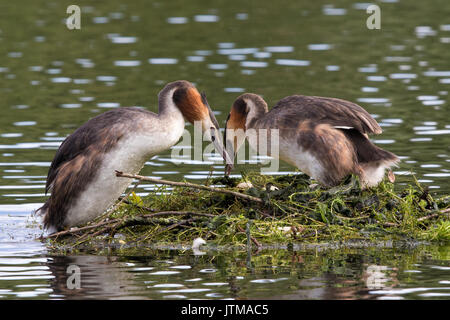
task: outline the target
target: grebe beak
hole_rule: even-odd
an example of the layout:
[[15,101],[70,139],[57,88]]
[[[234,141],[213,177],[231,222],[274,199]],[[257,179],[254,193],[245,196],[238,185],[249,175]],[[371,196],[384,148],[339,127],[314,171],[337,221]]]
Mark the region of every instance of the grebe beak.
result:
[[226,163],[226,167],[231,166],[230,172],[233,167],[233,161],[228,153],[224,148],[219,130],[215,127],[211,127],[211,139],[215,147],[219,154],[221,154]]
[[219,129],[219,125],[212,110],[209,105],[207,101],[205,93],[201,93],[202,100],[205,106],[208,108],[209,112],[210,119],[213,126],[210,127],[210,133],[211,139],[217,152],[222,156],[226,163],[226,166],[231,165],[232,167],[233,161],[229,155],[226,151],[223,145],[221,135]]
[[236,154],[237,152],[233,142],[229,139],[227,139],[227,131],[233,129],[228,129],[227,124],[228,126],[228,122],[229,116],[228,118],[225,126],[224,139],[224,143],[228,157],[230,158],[230,161],[226,163],[225,170],[225,176],[229,176],[234,167],[234,159],[236,158]]
[[[236,156],[236,153],[234,149],[233,145],[231,141],[227,140],[226,143],[226,148],[227,148],[226,152],[228,156],[229,158],[230,156],[230,162],[227,162],[226,166],[225,167],[225,176],[229,176],[234,167],[234,160]],[[231,160],[230,154],[233,155]]]

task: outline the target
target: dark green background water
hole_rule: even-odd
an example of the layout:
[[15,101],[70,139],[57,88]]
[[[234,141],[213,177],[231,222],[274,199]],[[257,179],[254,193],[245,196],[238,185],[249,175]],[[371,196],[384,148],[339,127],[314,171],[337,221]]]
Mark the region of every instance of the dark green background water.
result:
[[[262,94],[270,106],[285,96],[296,94],[338,97],[359,103],[375,117],[384,130],[382,135],[372,137],[378,145],[399,155],[403,161],[396,170],[398,188],[411,181],[411,172],[438,194],[448,194],[450,190],[450,130],[448,93],[450,85],[450,2],[446,0],[420,1],[376,1],[381,8],[381,30],[367,30],[365,4],[352,1],[117,1],[64,1],[21,0],[0,2],[0,201],[1,235],[0,296],[21,296],[20,291],[55,293],[52,273],[46,279],[47,265],[51,263],[43,246],[33,241],[31,236],[40,230],[22,230],[27,215],[45,200],[44,187],[48,167],[58,146],[65,137],[90,118],[115,106],[142,106],[157,112],[157,94],[167,82],[179,79],[191,80],[205,93],[222,126],[232,103],[243,91]],[[213,163],[207,159],[202,162],[172,163],[170,150],[149,160],[142,174],[174,180],[189,179],[203,182]],[[433,286],[448,287],[448,254],[434,255],[431,264],[420,253],[415,260],[421,272]],[[248,297],[301,297],[282,282],[275,294],[271,285],[263,282],[242,295]],[[82,7],[81,30],[68,30],[65,25],[66,9],[72,3]],[[423,278],[396,276],[395,285],[422,288]],[[393,267],[395,259],[409,258],[410,252],[389,250],[392,260],[379,265]],[[37,275],[44,269],[44,279],[34,280],[15,272],[32,272],[37,265]],[[374,261],[369,256],[356,262],[353,269],[364,270]],[[363,270],[348,276],[364,290]],[[336,283],[320,279],[318,288],[335,291]],[[306,263],[312,268],[327,268],[323,261],[310,258]],[[223,274],[217,281],[225,283],[230,275],[219,264],[216,268]],[[298,272],[297,264],[289,265],[290,254],[280,259]],[[434,247],[424,252],[448,251],[448,247]],[[282,163],[281,173],[291,172],[295,169]],[[139,193],[151,192],[153,185],[140,187]],[[214,165],[216,175],[222,175],[223,165]],[[143,293],[147,297],[164,297],[164,294]],[[22,289],[34,284],[42,291]],[[272,261],[258,267],[271,269]],[[237,296],[221,290],[222,297]],[[207,263],[200,259],[200,269],[207,268]],[[232,266],[239,263],[225,255]],[[445,266],[439,273],[432,267],[436,266]],[[258,165],[246,165],[251,169],[258,169]],[[181,256],[182,263],[193,264]],[[333,268],[332,277],[340,273]],[[237,166],[235,174],[245,167]],[[358,293],[353,297],[368,298]],[[310,274],[321,277],[323,272]],[[314,250],[306,254],[315,257]],[[144,262],[155,267],[156,262]],[[258,281],[261,275],[249,279]],[[19,269],[22,262],[27,269]],[[11,281],[17,276],[19,283]],[[116,258],[126,262],[128,258]],[[195,297],[206,297],[196,293]]]

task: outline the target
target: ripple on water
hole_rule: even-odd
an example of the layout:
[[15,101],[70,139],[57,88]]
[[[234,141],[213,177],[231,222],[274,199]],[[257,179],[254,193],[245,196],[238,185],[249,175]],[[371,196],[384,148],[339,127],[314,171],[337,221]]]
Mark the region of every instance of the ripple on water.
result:
[[90,79],[73,79],[73,83],[78,84],[87,84],[92,83],[92,80]]
[[415,29],[416,36],[419,38],[423,38],[429,36],[435,36],[437,32],[430,26],[417,26]]
[[240,64],[242,67],[251,68],[264,68],[268,66],[268,64],[267,62],[259,61],[244,61],[240,62]]
[[117,79],[117,77],[115,76],[97,76],[96,79],[97,81],[104,82],[109,82],[116,81]]
[[340,70],[340,66],[336,65],[327,65],[326,68],[327,71],[338,71]]
[[259,49],[257,48],[223,48],[218,50],[217,49],[217,53],[223,55],[245,55],[252,54],[258,52]]
[[178,63],[178,59],[172,58],[151,58],[147,61],[151,64],[156,64],[160,65],[169,64],[176,64]]
[[275,53],[286,53],[295,51],[293,46],[266,46],[268,47],[264,47],[264,51]]
[[246,13],[237,13],[235,16],[236,19],[239,20],[247,20],[248,18],[248,14]]
[[219,16],[215,15],[195,15],[194,17],[194,21],[204,23],[210,23],[219,21]]
[[67,103],[65,104],[60,104],[59,107],[66,109],[74,109],[79,108],[83,105],[82,104],[76,103]]
[[366,80],[367,79],[369,81],[378,82],[382,82],[387,80],[388,79],[384,76],[367,76]]
[[285,59],[284,59],[276,59],[275,62],[277,65],[290,66],[308,66],[310,65],[310,61],[306,60]]
[[37,122],[35,121],[21,121],[17,122],[14,122],[13,125],[16,126],[33,126],[37,124]]
[[362,87],[361,90],[363,92],[378,92],[379,90],[378,88],[374,87]]
[[[41,66],[31,66],[27,69],[29,69],[29,71],[35,72],[39,72],[43,70],[43,67]],[[2,72],[2,70],[1,70],[2,68],[0,68],[0,72]]]
[[450,71],[438,71],[433,70],[429,71],[423,72],[423,75],[429,77],[446,77],[450,76]]
[[436,106],[445,104],[447,102],[444,100],[429,100],[425,101],[422,101],[422,104],[426,106]]
[[190,56],[186,57],[186,60],[192,62],[202,62],[206,59],[205,58],[204,56]]
[[136,38],[138,37],[130,36],[112,36],[114,37],[110,37],[111,42],[115,44],[125,44],[136,43],[138,39]]
[[151,287],[158,288],[176,288],[183,287],[185,286],[181,284],[169,283],[165,283],[161,284],[156,284]]
[[443,129],[441,130],[434,130],[416,131],[415,133],[419,135],[439,135],[450,134],[450,130]]
[[135,60],[118,60],[114,61],[114,63],[115,66],[128,67],[132,67],[139,66],[141,65],[141,61]]
[[250,282],[254,283],[263,284],[273,283],[289,279],[287,278],[277,278],[273,279],[259,279],[251,280]]
[[230,87],[228,88],[224,88],[225,93],[226,92],[233,93],[244,92],[245,90],[244,88],[234,87]]
[[380,104],[388,103],[391,100],[388,98],[357,98],[357,101],[363,103]]
[[168,267],[172,269],[177,269],[184,270],[191,269],[192,267],[188,265],[176,265],[178,266],[174,266]]
[[417,74],[409,73],[392,73],[394,74],[390,74],[390,78],[393,79],[413,79],[417,78]]
[[334,16],[339,16],[346,15],[347,13],[347,9],[341,8],[334,8],[333,6],[329,5],[324,5],[322,9],[322,13],[325,15]]
[[101,102],[97,103],[97,106],[101,108],[116,108],[120,107],[120,103],[114,102]]
[[168,17],[166,21],[170,24],[184,24],[188,23],[188,18],[186,17]]
[[323,51],[332,49],[333,46],[330,44],[309,44],[308,47],[309,50],[314,51]]
[[213,268],[204,268],[206,269],[202,269],[198,272],[203,273],[213,273],[217,272],[217,269]]
[[72,82],[72,79],[68,77],[56,77],[49,79],[52,81],[50,82],[57,83],[68,83]]
[[5,138],[12,138],[21,137],[24,135],[21,133],[2,133],[4,134],[0,134],[0,137]]
[[266,58],[270,58],[272,55],[272,53],[270,52],[255,52],[254,54],[253,52],[253,57],[256,58],[262,59]]
[[94,17],[92,20],[93,23],[96,24],[104,24],[109,22],[109,18],[107,17]]
[[165,275],[171,275],[180,273],[180,271],[169,271],[161,270],[163,271],[158,271],[150,273],[148,274],[153,275],[158,275],[156,276]]
[[51,69],[47,69],[46,72],[48,74],[60,74],[62,70],[58,68],[49,68]]
[[208,64],[208,68],[212,70],[223,70],[228,68],[228,65],[226,64]]
[[208,56],[213,54],[213,51],[211,50],[197,50],[193,52],[197,55],[204,56]]

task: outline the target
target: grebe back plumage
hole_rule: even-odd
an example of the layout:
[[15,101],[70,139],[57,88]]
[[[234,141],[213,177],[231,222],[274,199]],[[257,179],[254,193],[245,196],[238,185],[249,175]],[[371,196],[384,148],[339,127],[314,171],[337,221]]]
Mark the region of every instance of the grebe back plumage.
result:
[[[355,174],[359,176],[364,187],[369,187],[377,184],[384,178],[385,170],[397,164],[399,160],[397,156],[374,145],[368,138],[368,134],[380,134],[382,129],[369,113],[357,104],[341,99],[311,96],[295,95],[283,98],[269,111],[266,102],[256,94],[247,93],[238,97],[234,102],[227,120],[226,131],[240,129],[244,132],[249,129],[279,129],[279,157],[317,180],[324,186],[334,186],[340,183],[344,177],[350,174]],[[236,155],[238,149],[244,140],[246,136],[235,136],[234,141],[225,139],[226,148],[231,156]],[[257,149],[257,145],[252,148]]]

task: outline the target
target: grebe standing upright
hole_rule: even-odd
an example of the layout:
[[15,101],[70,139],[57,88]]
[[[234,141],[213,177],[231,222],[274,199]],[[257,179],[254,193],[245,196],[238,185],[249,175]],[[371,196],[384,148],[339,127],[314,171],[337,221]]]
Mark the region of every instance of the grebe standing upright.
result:
[[[247,93],[238,97],[233,104],[227,120],[224,142],[230,156],[234,158],[239,148],[246,139],[245,132],[250,129],[258,130],[263,129],[278,129],[279,141],[278,150],[279,158],[296,167],[323,185],[328,187],[337,185],[349,174],[359,175],[363,187],[369,187],[377,185],[384,178],[385,170],[399,163],[399,158],[395,155],[374,145],[368,138],[368,134],[380,134],[382,130],[377,122],[368,112],[358,105],[348,101],[335,98],[296,95],[283,98],[269,111],[266,103],[259,95]],[[258,145],[252,145],[252,141],[258,141],[249,139],[250,146],[257,151]],[[227,166],[226,175],[230,172],[233,167]],[[390,170],[389,175],[393,181],[393,174]],[[231,134],[235,136],[231,139],[227,138]]]
[[50,197],[38,211],[42,212],[44,226],[50,233],[88,222],[101,214],[114,203],[132,181],[131,179],[116,177],[115,170],[137,174],[143,167],[147,159],[173,146],[181,138],[185,124],[185,119],[190,122],[201,121],[203,130],[207,139],[212,140],[218,152],[226,157],[220,137],[218,123],[204,96],[188,81],[181,80],[167,84],[158,96],[159,114],[133,107],[113,109],[91,119],[66,138],[59,148],[51,164],[48,174],[45,193],[51,191]]

